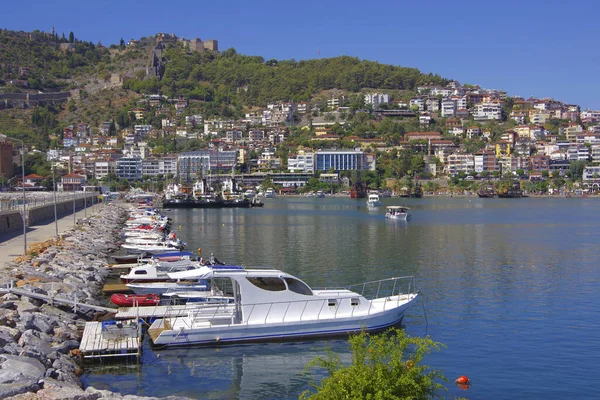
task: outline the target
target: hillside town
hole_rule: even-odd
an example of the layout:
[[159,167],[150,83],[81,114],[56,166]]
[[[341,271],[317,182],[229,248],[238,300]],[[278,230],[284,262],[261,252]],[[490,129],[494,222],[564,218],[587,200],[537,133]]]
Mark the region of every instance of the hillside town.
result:
[[[260,184],[267,176],[281,191],[299,192],[313,176],[343,188],[353,184],[349,171],[377,173],[381,155],[389,154],[392,158],[406,149],[419,159],[408,172],[379,181],[374,189],[396,189],[391,181],[403,178],[441,181],[454,177],[472,180],[495,178],[511,174],[522,182],[538,182],[569,175],[575,161],[584,164],[579,190],[587,193],[598,191],[600,178],[600,110],[581,110],[580,106],[550,99],[509,97],[506,92],[451,81],[446,85],[425,85],[417,87],[412,97],[382,90],[362,89],[358,94],[331,89],[321,98],[305,102],[274,102],[245,111],[242,118],[207,117],[196,112],[193,101],[183,96],[172,98],[157,94],[141,95],[127,111],[131,126],[122,128],[114,119],[95,124],[85,121],[65,127],[61,134],[51,137],[53,147],[43,154],[55,170],[63,172],[57,184],[58,190],[79,190],[86,185],[103,183],[114,186],[119,181],[133,184],[146,181],[176,180],[189,183],[205,177],[233,176],[246,187]],[[10,184],[38,190],[46,177],[34,174],[19,178],[19,143],[1,135],[0,174],[6,178],[16,177]],[[170,41],[183,44],[193,51],[218,51],[217,41],[185,40],[162,34],[157,36],[150,72],[158,75],[160,52]],[[202,143],[191,151],[165,151],[156,141],[171,141],[184,150],[186,142]],[[401,122],[403,129],[392,134],[383,134],[378,128],[387,121]],[[374,130],[357,132],[353,125],[358,120],[369,121]],[[19,85],[27,87],[27,66],[19,69]],[[121,86],[127,77],[121,76],[109,81]],[[26,143],[22,144],[28,154],[39,151]],[[62,43],[67,52],[73,43]],[[548,192],[559,191],[561,187],[550,187]],[[137,46],[133,38],[126,47]],[[300,136],[309,140],[297,141]]]

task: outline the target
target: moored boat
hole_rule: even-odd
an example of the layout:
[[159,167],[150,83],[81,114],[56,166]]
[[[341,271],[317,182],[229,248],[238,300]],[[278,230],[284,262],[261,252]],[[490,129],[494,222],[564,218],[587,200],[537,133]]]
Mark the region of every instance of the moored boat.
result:
[[124,307],[147,306],[154,306],[159,304],[161,300],[159,295],[155,294],[146,294],[142,295],[130,294],[113,294],[110,299],[112,303],[118,306]]
[[343,288],[329,289],[313,289],[299,279],[280,270],[268,269],[234,269],[222,270],[210,269],[202,277],[232,289],[234,303],[199,305],[183,317],[158,319],[153,322],[148,331],[154,345],[167,346],[176,346],[222,344],[244,342],[310,338],[344,335],[363,330],[370,332],[380,331],[401,321],[405,311],[418,297],[413,277],[392,278]]

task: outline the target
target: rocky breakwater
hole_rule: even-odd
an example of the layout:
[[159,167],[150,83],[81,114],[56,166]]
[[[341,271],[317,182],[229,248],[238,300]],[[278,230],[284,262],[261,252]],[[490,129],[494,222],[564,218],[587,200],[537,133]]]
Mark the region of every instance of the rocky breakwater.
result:
[[[119,394],[87,388],[84,392],[79,376],[83,373],[82,361],[78,353],[79,343],[85,323],[94,316],[74,312],[71,307],[48,303],[28,297],[7,293],[0,299],[0,398],[29,399],[78,399],[121,398]],[[108,272],[109,253],[118,249],[121,228],[127,217],[127,210],[119,206],[110,205],[103,208],[101,213],[84,220],[80,220],[74,228],[46,242],[32,245],[29,249],[29,254],[0,267],[0,283],[4,288],[11,282],[21,289],[56,297],[76,298],[81,303],[104,305],[102,289]]]

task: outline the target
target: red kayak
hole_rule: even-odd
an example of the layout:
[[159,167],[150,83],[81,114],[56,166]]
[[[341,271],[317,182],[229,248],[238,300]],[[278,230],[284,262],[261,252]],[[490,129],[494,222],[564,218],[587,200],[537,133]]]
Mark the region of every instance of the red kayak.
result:
[[131,295],[127,294],[113,294],[111,297],[111,302],[119,306],[127,307],[138,306],[154,306],[160,304],[160,296],[156,294]]

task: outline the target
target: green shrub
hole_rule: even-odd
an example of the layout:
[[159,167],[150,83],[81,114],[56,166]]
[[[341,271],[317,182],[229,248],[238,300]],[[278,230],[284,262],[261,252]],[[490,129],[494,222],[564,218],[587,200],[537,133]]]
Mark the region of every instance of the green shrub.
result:
[[427,366],[421,364],[422,359],[434,349],[439,350],[443,345],[428,338],[409,337],[403,330],[392,328],[382,334],[372,335],[362,332],[349,338],[352,354],[352,363],[344,367],[338,355],[328,349],[326,357],[317,357],[306,366],[305,372],[315,367],[325,368],[330,375],[317,384],[313,381],[311,385],[315,390],[305,390],[299,398],[316,400],[329,399],[383,400],[392,399],[419,399],[442,398],[438,393],[446,388],[438,382],[447,380],[440,371],[432,370]]

